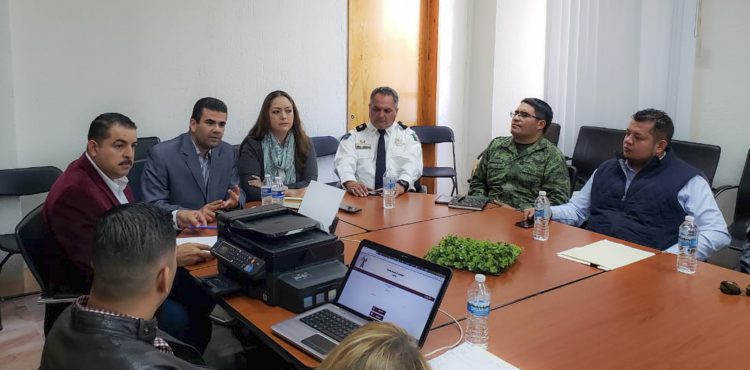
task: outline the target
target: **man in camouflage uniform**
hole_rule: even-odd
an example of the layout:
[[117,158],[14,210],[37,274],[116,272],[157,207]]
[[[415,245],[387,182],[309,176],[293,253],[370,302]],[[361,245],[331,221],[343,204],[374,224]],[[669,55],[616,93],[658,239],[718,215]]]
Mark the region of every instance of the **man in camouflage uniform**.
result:
[[540,190],[545,190],[552,205],[564,204],[569,200],[570,186],[569,177],[564,157],[557,147],[543,137],[553,117],[552,110],[546,102],[535,98],[526,98],[521,102],[516,111],[511,112],[511,137],[498,137],[492,140],[484,153],[470,182],[469,195],[487,196],[495,201],[520,209],[531,208]]

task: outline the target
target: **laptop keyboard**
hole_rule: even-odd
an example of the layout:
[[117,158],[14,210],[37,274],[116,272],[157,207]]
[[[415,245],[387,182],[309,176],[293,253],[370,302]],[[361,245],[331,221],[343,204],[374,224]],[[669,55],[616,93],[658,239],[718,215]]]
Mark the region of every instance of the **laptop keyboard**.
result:
[[359,325],[327,309],[323,309],[300,319],[305,324],[340,342],[350,333],[361,325]]

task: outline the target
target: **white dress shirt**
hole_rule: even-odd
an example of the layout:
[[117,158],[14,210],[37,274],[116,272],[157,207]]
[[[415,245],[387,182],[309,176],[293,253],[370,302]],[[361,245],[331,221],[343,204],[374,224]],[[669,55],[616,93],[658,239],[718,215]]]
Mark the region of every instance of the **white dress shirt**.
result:
[[129,202],[124,192],[127,186],[128,182],[128,178],[124,176],[117,179],[111,179],[105,174],[101,170],[87,153],[84,153],[86,157],[96,170],[107,186],[109,187],[113,194],[121,204],[125,204],[129,203]]
[[[363,130],[353,129],[341,139],[334,161],[334,164],[342,184],[348,181],[357,181],[374,190],[376,166],[377,147],[380,134],[373,124],[368,123]],[[386,171],[393,175],[399,180],[403,180],[409,183],[409,189],[414,189],[414,182],[421,177],[423,168],[421,144],[415,132],[408,127],[404,128],[398,123],[393,123],[386,131],[385,136],[386,158]]]

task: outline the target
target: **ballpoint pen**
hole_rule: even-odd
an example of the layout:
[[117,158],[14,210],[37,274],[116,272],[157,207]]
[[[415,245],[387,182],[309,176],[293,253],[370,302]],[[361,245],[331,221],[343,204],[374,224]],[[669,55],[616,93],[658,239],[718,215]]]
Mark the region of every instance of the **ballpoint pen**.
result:
[[217,226],[215,225],[202,225],[200,226],[189,226],[185,228],[190,229],[197,230],[208,229],[217,229]]

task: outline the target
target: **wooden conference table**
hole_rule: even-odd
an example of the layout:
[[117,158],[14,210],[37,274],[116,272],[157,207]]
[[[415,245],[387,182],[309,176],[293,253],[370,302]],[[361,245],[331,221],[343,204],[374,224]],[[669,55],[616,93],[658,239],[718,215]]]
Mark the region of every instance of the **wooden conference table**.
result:
[[[568,369],[581,368],[614,369],[622,368],[643,369],[667,368],[676,369],[723,369],[748,368],[747,357],[743,355],[750,333],[750,298],[746,296],[731,296],[721,293],[718,287],[721,280],[734,280],[744,289],[750,282],[750,276],[705,263],[699,263],[696,275],[688,275],[675,271],[676,255],[663,253],[636,263],[491,311],[489,351],[521,369]],[[434,330],[430,334],[424,348],[438,348],[455,342],[459,334],[454,325]]]
[[[511,319],[514,325],[523,325],[512,330],[496,327],[502,312],[549,296],[560,297],[560,291],[568,292],[601,276],[630,271],[630,267],[606,273],[594,268],[562,259],[555,253],[570,248],[584,245],[606,238],[599,234],[553,222],[550,227],[550,240],[543,242],[533,240],[530,229],[520,229],[512,224],[520,218],[520,212],[492,205],[481,212],[449,209],[445,206],[434,205],[435,195],[408,193],[398,198],[395,209],[383,210],[381,198],[355,198],[347,195],[343,202],[362,208],[361,212],[354,214],[339,213],[340,220],[336,234],[344,239],[346,264],[351,261],[360,240],[368,239],[421,257],[446,234],[453,234],[480,239],[509,242],[521,246],[524,250],[514,265],[498,276],[489,276],[487,283],[492,292],[491,341],[490,350],[514,364],[524,367],[522,363],[513,362],[516,357],[506,357],[504,352],[495,350],[503,347],[501,339],[511,340],[519,335],[515,331],[526,333],[526,320]],[[271,333],[271,325],[295,315],[283,308],[269,306],[259,300],[241,296],[235,296],[218,301],[228,312],[249,327],[268,345],[289,361],[299,366],[314,367],[319,362]],[[475,274],[466,271],[454,270],[454,274],[440,308],[462,321],[466,316],[466,292]],[[445,315],[438,313],[433,324],[433,329],[424,348],[424,352],[453,343],[458,339],[458,332]],[[549,309],[561,314],[574,315],[582,303],[590,303],[591,299],[564,295],[565,303]],[[217,273],[215,261],[191,267],[193,275],[200,277]],[[567,356],[572,363],[583,363],[576,360],[579,351],[578,344],[563,337],[553,336],[571,348]],[[545,340],[549,335],[548,331],[536,332],[531,329],[528,339]],[[620,314],[614,322],[628,321],[629,317]],[[615,241],[646,250],[650,249],[615,239]],[[671,270],[665,265],[666,272],[674,271],[673,256],[665,255],[672,258]],[[656,276],[654,280],[670,280],[669,276]],[[709,265],[700,264],[699,269],[709,270]],[[515,333],[502,339],[501,333]],[[556,345],[545,350],[553,353]],[[587,315],[579,317],[586,323]],[[635,353],[627,349],[625,355]]]

